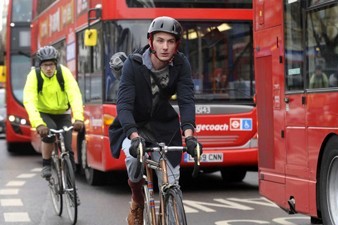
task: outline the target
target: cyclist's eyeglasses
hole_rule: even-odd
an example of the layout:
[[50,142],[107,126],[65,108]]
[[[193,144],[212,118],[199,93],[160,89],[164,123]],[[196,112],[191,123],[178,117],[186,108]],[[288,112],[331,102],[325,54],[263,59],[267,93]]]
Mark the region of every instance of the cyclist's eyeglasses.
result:
[[56,67],[55,63],[44,63],[40,65],[42,66],[41,67],[46,70],[46,69],[51,68],[51,69],[55,69],[55,65]]

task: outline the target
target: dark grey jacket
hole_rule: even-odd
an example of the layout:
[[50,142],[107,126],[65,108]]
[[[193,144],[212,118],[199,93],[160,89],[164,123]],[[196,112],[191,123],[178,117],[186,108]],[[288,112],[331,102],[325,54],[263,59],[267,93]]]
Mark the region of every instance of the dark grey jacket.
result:
[[[114,158],[119,158],[122,142],[127,137],[133,132],[137,131],[146,125],[155,137],[157,142],[164,142],[168,145],[182,145],[181,128],[183,132],[187,128],[194,129],[195,125],[195,112],[194,89],[190,64],[185,56],[181,53],[177,53],[174,58],[173,62],[173,66],[169,66],[169,82],[167,87],[160,90],[160,99],[155,109],[152,109],[151,72],[146,66],[142,64],[142,59],[140,56],[130,55],[124,64],[119,90],[117,104],[117,117],[109,128],[109,135],[112,154]],[[178,115],[169,102],[170,97],[176,93],[180,112],[181,126]],[[168,158],[174,167],[180,163],[181,153],[173,152],[168,154]]]

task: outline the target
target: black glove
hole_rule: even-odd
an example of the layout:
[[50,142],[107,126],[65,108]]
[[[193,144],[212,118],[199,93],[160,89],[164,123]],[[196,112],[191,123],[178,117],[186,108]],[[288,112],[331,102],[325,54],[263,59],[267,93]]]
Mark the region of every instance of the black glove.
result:
[[200,154],[201,156],[203,152],[202,150],[202,146],[197,140],[194,136],[190,136],[186,138],[185,137],[185,141],[187,148],[188,155],[189,154],[193,157],[195,157],[197,153],[196,149],[197,145],[197,143],[200,147]]
[[74,131],[78,131],[78,132],[82,130],[84,126],[84,125],[83,121],[77,120],[76,120],[73,125],[73,129]]
[[39,125],[36,129],[38,134],[39,134],[42,138],[47,136],[49,133],[49,128],[47,126],[43,125]]
[[[129,149],[129,151],[130,155],[134,157],[135,158],[137,158],[139,154],[139,144],[141,143],[144,150],[145,146],[145,141],[142,137],[138,136],[140,137],[133,138],[131,141],[131,145]],[[144,156],[144,151],[143,154]]]

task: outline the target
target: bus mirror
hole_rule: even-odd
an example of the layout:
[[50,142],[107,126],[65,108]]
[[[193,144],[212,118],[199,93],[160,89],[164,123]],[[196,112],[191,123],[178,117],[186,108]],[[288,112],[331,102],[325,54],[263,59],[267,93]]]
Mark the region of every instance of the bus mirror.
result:
[[85,32],[85,38],[84,42],[85,46],[95,46],[97,43],[97,30],[95,29],[87,29]]
[[5,83],[6,79],[6,67],[4,66],[0,66],[0,83]]

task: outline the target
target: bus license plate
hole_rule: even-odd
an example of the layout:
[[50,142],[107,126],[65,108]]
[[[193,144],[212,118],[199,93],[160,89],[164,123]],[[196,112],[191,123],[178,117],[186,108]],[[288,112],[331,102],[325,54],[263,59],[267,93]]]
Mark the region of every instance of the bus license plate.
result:
[[[201,157],[201,162],[223,162],[223,154],[221,153],[203,153]],[[184,158],[184,162],[194,162],[193,156],[192,158],[188,153],[185,153]]]

